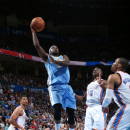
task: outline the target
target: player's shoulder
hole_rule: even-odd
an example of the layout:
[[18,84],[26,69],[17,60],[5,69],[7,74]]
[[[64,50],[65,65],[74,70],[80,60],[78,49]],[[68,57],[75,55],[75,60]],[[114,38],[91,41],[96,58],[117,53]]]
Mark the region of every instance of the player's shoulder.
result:
[[118,73],[113,74],[109,75],[110,78],[114,78],[118,77]]
[[69,61],[69,59],[67,55],[64,55],[62,56],[64,60]]
[[21,106],[17,106],[19,107],[16,107],[15,111],[17,112],[18,111],[22,111],[22,107]]
[[114,81],[120,78],[118,74],[116,73],[114,74],[109,75],[108,80],[110,81]]
[[64,58],[68,57],[67,58],[69,57],[66,55],[60,55]]

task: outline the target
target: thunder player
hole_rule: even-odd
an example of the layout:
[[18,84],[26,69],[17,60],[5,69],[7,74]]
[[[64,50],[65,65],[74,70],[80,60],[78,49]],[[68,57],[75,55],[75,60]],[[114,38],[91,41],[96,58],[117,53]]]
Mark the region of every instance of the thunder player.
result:
[[118,109],[116,113],[111,119],[108,125],[107,130],[130,130],[130,75],[124,71],[129,67],[129,63],[127,59],[123,58],[117,58],[113,64],[111,68],[111,70],[116,74],[113,74],[108,77],[107,84],[107,88],[105,96],[102,107],[103,107],[103,112],[107,106],[111,103],[111,99],[113,96],[114,100],[120,108]]
[[59,51],[57,47],[58,46],[54,46],[50,47],[49,52],[49,54],[46,53],[40,45],[34,30],[31,28],[33,40],[33,43],[40,56],[44,61],[45,66],[48,73],[48,79],[47,84],[48,82],[48,88],[50,99],[52,106],[54,106],[54,117],[56,124],[55,123],[56,130],[59,130],[60,128],[61,110],[62,107],[67,111],[68,115],[69,130],[74,130],[74,109],[76,109],[76,103],[74,93],[71,87],[71,86],[68,85],[70,79],[70,75],[68,67],[69,65],[69,60],[67,56],[66,55],[62,56],[59,56]]
[[[103,74],[101,69],[96,67],[93,71],[93,75],[94,79],[87,87],[87,90],[84,96],[79,96],[75,94],[76,99],[82,101],[86,101],[86,105],[88,106],[86,110],[85,125],[85,130],[93,130],[91,129],[98,130],[104,130],[106,127],[106,114],[102,112],[102,105],[101,105],[103,100],[103,96],[106,88],[106,80],[101,79],[101,75]],[[105,111],[108,112],[108,109]]]
[[10,119],[9,122],[11,124],[8,129],[9,130],[26,130],[24,129],[25,125],[25,121],[26,117],[25,109],[28,104],[28,100],[26,96],[25,95],[20,98],[20,103],[21,105],[14,110],[13,114],[12,114]]

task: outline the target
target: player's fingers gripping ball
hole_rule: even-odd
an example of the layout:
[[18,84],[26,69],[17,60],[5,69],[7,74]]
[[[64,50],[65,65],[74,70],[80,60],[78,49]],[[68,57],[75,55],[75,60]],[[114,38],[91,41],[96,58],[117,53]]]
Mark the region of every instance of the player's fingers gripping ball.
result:
[[40,17],[36,17],[31,21],[31,25],[29,26],[33,27],[31,28],[35,30],[33,31],[40,32],[45,28],[45,21]]

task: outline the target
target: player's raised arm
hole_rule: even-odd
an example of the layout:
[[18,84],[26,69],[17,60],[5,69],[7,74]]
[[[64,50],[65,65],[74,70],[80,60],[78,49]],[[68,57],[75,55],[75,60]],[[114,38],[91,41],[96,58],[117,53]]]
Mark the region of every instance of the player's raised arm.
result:
[[65,55],[63,55],[63,61],[58,61],[54,60],[49,54],[50,60],[50,62],[57,64],[61,66],[65,67],[69,66],[70,62],[68,57]]
[[17,117],[19,117],[19,114],[20,116],[23,111],[19,106],[18,109],[17,107],[11,116],[9,122],[11,124],[17,128],[20,128],[21,130],[25,130],[22,126],[18,125],[15,120],[16,120]]
[[82,102],[86,102],[86,97],[87,99],[86,94],[87,96],[87,90],[85,94],[83,95],[85,96],[80,96],[76,94],[75,95],[76,100],[78,100]]
[[100,85],[101,84],[101,80],[102,72],[100,68],[99,70],[99,75],[97,81]]
[[33,43],[35,47],[38,52],[39,55],[46,63],[48,59],[48,55],[41,46],[40,47],[39,41],[36,35],[36,33],[31,26],[30,24],[30,26],[32,33]]
[[114,75],[110,75],[108,78],[107,83],[107,87],[105,97],[103,101],[102,107],[104,108],[108,106],[111,102],[111,100],[114,94],[114,89],[113,91],[114,87],[115,81],[117,77],[117,74],[113,74]]
[[107,81],[106,80],[102,80],[101,77],[102,77],[102,73],[103,73],[101,69],[99,69],[99,75],[97,79],[97,81],[101,87],[105,90],[106,90],[107,86]]

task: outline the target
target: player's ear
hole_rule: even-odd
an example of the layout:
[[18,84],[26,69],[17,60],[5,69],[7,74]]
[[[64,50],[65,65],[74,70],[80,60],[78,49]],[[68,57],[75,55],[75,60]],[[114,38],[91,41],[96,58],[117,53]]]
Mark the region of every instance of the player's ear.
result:
[[118,67],[121,68],[123,66],[120,64],[118,64]]
[[120,64],[118,64],[118,67],[122,67],[122,65]]

